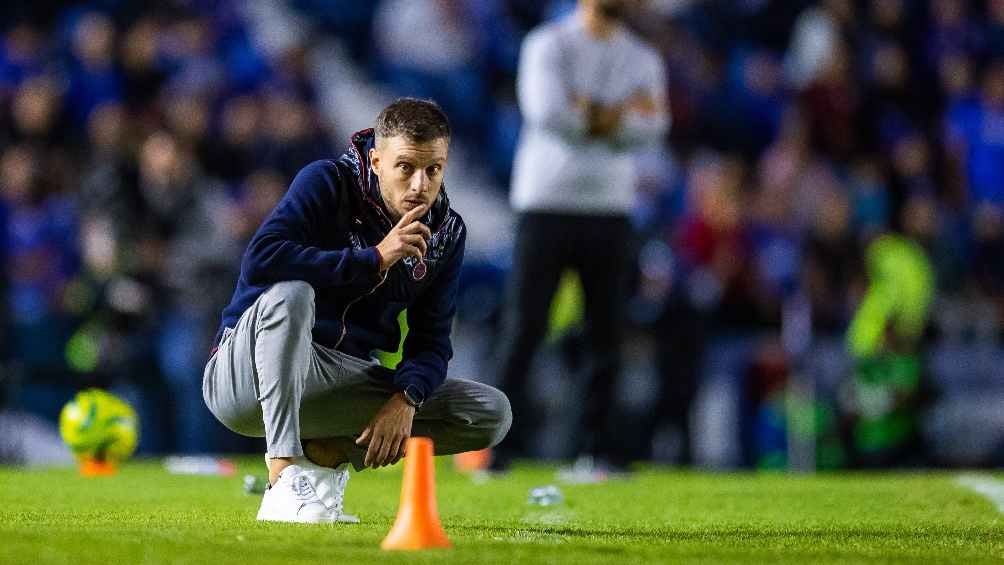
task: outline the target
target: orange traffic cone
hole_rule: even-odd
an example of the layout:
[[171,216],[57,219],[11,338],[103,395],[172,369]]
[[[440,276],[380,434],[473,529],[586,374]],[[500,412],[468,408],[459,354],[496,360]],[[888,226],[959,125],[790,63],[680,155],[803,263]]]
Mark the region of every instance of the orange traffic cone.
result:
[[404,474],[399,510],[395,523],[381,545],[382,550],[413,550],[433,548],[447,548],[451,545],[443,529],[439,518],[435,494],[433,455],[433,444],[430,438],[414,437],[407,440]]
[[80,461],[80,472],[82,476],[88,477],[111,476],[117,474],[117,466],[113,463],[109,461],[90,458],[82,458]]

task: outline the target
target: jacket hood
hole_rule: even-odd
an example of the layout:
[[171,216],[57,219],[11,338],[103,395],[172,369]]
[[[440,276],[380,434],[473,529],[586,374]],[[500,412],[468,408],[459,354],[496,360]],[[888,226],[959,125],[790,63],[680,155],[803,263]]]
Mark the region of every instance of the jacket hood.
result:
[[[364,201],[370,205],[385,229],[390,230],[394,225],[380,191],[378,178],[372,170],[369,158],[369,150],[375,146],[375,133],[373,128],[368,128],[354,133],[351,137],[350,148],[343,157],[355,173],[357,184]],[[450,212],[450,204],[444,182],[438,195],[430,210],[422,220],[434,233],[445,224]]]

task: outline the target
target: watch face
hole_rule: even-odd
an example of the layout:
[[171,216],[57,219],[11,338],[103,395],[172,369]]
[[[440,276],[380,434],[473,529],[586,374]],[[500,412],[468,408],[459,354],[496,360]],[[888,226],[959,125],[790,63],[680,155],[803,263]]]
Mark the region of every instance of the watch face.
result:
[[413,406],[417,408],[421,406],[422,401],[418,400],[416,395],[410,390],[406,388],[403,392],[403,394],[408,402]]

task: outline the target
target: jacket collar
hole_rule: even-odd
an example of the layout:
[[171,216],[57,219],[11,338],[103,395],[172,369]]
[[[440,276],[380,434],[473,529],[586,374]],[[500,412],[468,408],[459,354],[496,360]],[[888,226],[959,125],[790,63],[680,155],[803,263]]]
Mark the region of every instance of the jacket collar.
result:
[[[379,187],[379,179],[373,171],[369,159],[369,150],[375,146],[375,135],[373,127],[355,132],[351,137],[350,150],[346,152],[346,156],[356,175],[357,185],[363,199],[369,206],[378,218],[384,229],[390,230],[394,224],[383,200]],[[426,217],[430,220],[426,223],[434,233],[444,225],[448,217],[450,207],[445,182]]]

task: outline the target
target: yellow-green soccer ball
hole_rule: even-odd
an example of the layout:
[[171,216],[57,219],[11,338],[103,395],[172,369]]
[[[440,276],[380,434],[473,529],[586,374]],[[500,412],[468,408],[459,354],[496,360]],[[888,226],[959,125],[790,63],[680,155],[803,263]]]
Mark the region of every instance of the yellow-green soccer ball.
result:
[[128,458],[135,450],[139,435],[138,419],[132,407],[126,402],[114,395],[99,389],[87,389],[79,393],[62,408],[59,421],[61,437],[78,459],[92,459],[100,461],[120,462]]

